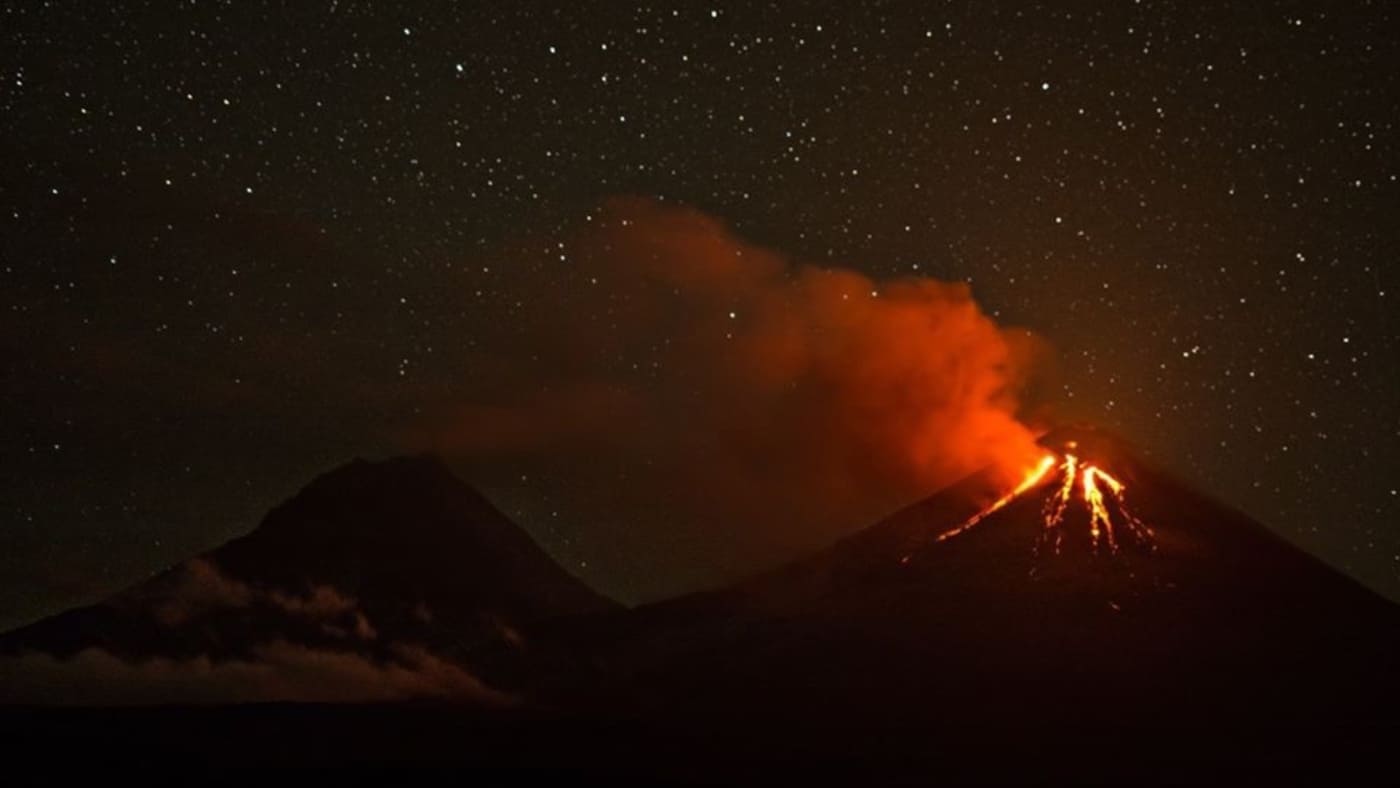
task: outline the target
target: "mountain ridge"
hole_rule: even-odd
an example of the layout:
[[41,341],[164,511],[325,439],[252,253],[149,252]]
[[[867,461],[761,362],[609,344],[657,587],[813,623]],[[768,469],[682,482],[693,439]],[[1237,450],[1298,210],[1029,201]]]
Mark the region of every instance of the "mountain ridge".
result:
[[[626,715],[701,715],[737,707],[762,716],[811,707],[813,687],[840,713],[918,720],[936,708],[986,722],[1011,712],[1099,724],[1122,700],[1170,720],[1205,712],[1187,702],[1195,687],[1210,687],[1218,713],[1249,717],[1251,702],[1295,720],[1303,713],[1375,719],[1377,699],[1400,699],[1388,657],[1400,643],[1400,608],[1249,518],[1137,457],[1131,447],[1103,433],[1052,433],[1038,472],[1008,497],[1004,475],[978,472],[813,554],[735,584],[628,609],[599,596],[559,567],[512,522],[433,455],[347,463],[315,478],[248,533],[106,601],[0,637],[0,654],[28,647],[68,656],[94,646],[124,657],[172,656],[247,660],[269,641],[360,654],[381,664],[401,659],[395,647],[410,643],[518,691],[529,703]],[[1089,497],[1095,483],[1107,507],[1096,526]],[[1275,695],[1280,682],[1298,685],[1286,709]],[[1094,530],[1122,528],[1117,545]]]

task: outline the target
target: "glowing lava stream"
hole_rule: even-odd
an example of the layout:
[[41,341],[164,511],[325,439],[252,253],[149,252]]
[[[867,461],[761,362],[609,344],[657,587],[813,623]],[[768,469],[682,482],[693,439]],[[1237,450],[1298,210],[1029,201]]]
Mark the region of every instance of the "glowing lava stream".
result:
[[934,541],[940,542],[953,537],[973,527],[984,519],[1007,505],[1019,496],[1039,483],[1054,465],[1055,459],[1054,455],[1046,455],[1041,461],[1016,488],[956,528],[938,535]]
[[1089,534],[1092,546],[1096,551],[1102,541],[1112,553],[1120,548],[1111,510],[1116,510],[1118,523],[1142,544],[1151,545],[1155,536],[1149,527],[1127,509],[1124,498],[1125,484],[1095,465],[1083,463],[1073,454],[1066,453],[1062,460],[1053,454],[1046,454],[1017,487],[957,527],[938,535],[934,541],[942,542],[969,530],[1025,493],[1041,484],[1054,467],[1060,472],[1060,482],[1054,494],[1047,497],[1043,509],[1044,531],[1042,540],[1052,544],[1057,554],[1060,549],[1066,517],[1077,496],[1083,502],[1089,518]]

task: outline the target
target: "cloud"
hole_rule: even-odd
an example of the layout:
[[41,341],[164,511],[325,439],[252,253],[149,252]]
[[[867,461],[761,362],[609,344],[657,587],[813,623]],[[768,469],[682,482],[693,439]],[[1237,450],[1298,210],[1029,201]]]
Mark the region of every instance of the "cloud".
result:
[[92,646],[64,659],[36,651],[0,658],[0,702],[64,705],[110,705],[176,703],[225,703],[275,701],[342,702],[397,700],[428,697],[497,705],[513,703],[512,697],[487,686],[462,667],[412,643],[375,643],[375,657],[359,653],[380,636],[355,599],[328,585],[311,585],[305,595],[254,587],[226,574],[209,558],[197,558],[180,565],[166,577],[118,598],[118,602],[138,610],[148,607],[158,622],[167,627],[204,626],[204,617],[224,611],[260,608],[313,624],[324,633],[345,642],[338,647],[309,646],[278,638],[251,646],[246,657],[223,659],[204,654],[189,658],[129,658]]
[[359,613],[356,600],[344,595],[332,586],[324,585],[311,585],[308,595],[302,596],[274,590],[268,592],[264,595],[271,603],[288,614],[313,620],[337,619],[345,616]]
[[136,705],[178,703],[235,703],[281,701],[318,702],[386,701],[430,697],[492,705],[508,705],[514,702],[510,695],[491,689],[462,668],[416,646],[395,646],[389,659],[375,660],[353,653],[316,649],[278,641],[258,647],[250,659],[215,661],[205,656],[184,660],[158,658],[140,661],[125,660],[99,649],[87,649],[66,660],[35,653],[0,659],[0,703],[71,705]]
[[253,602],[255,593],[248,585],[224,575],[209,559],[194,558],[173,570],[174,575],[168,582],[156,584],[155,588],[160,594],[152,608],[157,619],[166,626],[176,626],[213,610],[246,608]]
[[[979,308],[967,285],[914,277],[877,281],[851,270],[795,264],[776,252],[744,241],[699,211],[643,199],[610,200],[583,225],[551,237],[531,239],[500,251],[488,266],[502,277],[497,297],[512,305],[512,319],[482,343],[496,350],[476,357],[455,390],[447,391],[410,437],[463,461],[477,479],[506,467],[557,481],[550,493],[582,521],[616,523],[603,539],[618,564],[656,564],[657,592],[681,590],[664,583],[760,567],[831,540],[988,464],[1019,470],[1034,462],[1033,435],[1017,418],[1017,396],[1045,348],[1028,333],[1000,327]],[[554,287],[540,289],[539,276],[553,276]]]
[[169,627],[179,626],[214,612],[235,609],[244,609],[257,605],[273,608],[291,617],[320,623],[348,635],[353,633],[362,639],[373,639],[375,630],[358,607],[358,601],[329,585],[311,584],[304,595],[275,588],[256,588],[226,574],[210,559],[198,556],[173,569],[170,577],[124,600],[140,608],[149,607],[158,621]]

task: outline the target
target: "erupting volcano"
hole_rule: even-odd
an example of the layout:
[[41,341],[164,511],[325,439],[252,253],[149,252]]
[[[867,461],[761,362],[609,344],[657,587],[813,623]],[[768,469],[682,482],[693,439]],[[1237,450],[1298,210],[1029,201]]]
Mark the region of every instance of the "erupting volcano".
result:
[[1035,546],[1036,553],[1048,545],[1057,555],[1062,548],[1066,529],[1073,527],[1081,516],[1084,520],[1091,550],[1117,553],[1122,543],[1120,533],[1128,535],[1136,546],[1149,551],[1155,549],[1154,531],[1128,508],[1126,497],[1127,486],[1098,462],[1082,460],[1078,455],[1079,444],[1077,440],[1064,441],[1062,454],[1049,450],[1013,489],[954,528],[938,535],[934,541],[943,542],[967,531],[1025,495],[1055,482],[1052,493],[1046,495],[1042,507],[1044,528]]

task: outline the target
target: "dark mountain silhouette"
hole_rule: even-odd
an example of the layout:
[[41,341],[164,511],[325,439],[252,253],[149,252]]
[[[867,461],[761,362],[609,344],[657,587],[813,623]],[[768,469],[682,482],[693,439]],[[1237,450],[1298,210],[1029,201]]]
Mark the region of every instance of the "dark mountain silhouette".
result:
[[[735,586],[625,610],[592,593],[557,567],[515,527],[433,459],[354,463],[317,480],[248,535],[105,603],[55,617],[0,639],[2,648],[39,647],[59,654],[96,644],[115,653],[238,654],[248,642],[273,637],[372,651],[392,642],[423,642],[526,701],[510,710],[431,705],[59,712],[29,710],[0,729],[23,749],[74,745],[120,759],[154,739],[193,762],[455,765],[517,778],[521,763],[564,778],[580,774],[617,781],[871,783],[1029,780],[1209,782],[1286,778],[1333,782],[1383,763],[1398,734],[1400,609],[1236,511],[1145,462],[1122,440],[1082,427],[1043,440],[1054,461],[1021,494],[967,526],[1015,484],[988,472],[975,475],[813,555]],[[1087,468],[1092,465],[1106,508],[1095,539]],[[375,635],[354,633],[362,615]]]
[[607,706],[625,697],[639,715],[757,718],[768,714],[800,727],[813,720],[838,726],[1019,726],[1044,732],[1082,726],[1125,729],[1224,724],[1338,728],[1392,724],[1400,694],[1394,667],[1400,652],[1400,608],[1236,512],[1145,463],[1124,442],[1090,429],[1053,433],[1043,443],[1062,456],[1070,445],[1084,464],[1092,462],[1124,484],[1124,500],[1154,535],[1150,541],[1128,539],[1117,511],[1118,551],[1091,545],[1088,511],[1078,486],[1064,519],[1059,552],[1046,539],[1046,515],[1061,484],[1053,475],[966,531],[938,541],[1005,491],[1006,485],[982,473],[905,509],[811,557],[732,588],[666,601],[613,618],[609,629],[585,633],[561,647],[588,654],[611,675],[589,679],[597,693],[575,700]]
[[97,604],[62,613],[0,637],[0,653],[38,651],[64,657],[93,647],[123,658],[208,656],[216,660],[248,656],[256,647],[274,640],[325,649],[377,653],[406,642],[426,646],[445,656],[467,661],[482,644],[517,643],[550,619],[610,610],[617,606],[564,571],[519,528],[432,455],[373,462],[356,460],[316,479],[293,498],[271,511],[254,531]]

